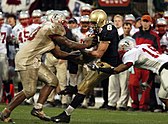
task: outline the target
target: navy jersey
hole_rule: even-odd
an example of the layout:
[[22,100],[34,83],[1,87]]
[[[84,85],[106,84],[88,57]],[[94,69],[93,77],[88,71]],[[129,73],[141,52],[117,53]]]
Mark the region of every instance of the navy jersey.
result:
[[101,59],[101,61],[106,62],[111,65],[115,67],[116,66],[119,64],[119,59],[118,48],[118,44],[120,40],[119,41],[119,36],[116,28],[113,24],[109,23],[102,27],[102,30],[99,34],[100,41],[110,41],[108,48],[104,54]]

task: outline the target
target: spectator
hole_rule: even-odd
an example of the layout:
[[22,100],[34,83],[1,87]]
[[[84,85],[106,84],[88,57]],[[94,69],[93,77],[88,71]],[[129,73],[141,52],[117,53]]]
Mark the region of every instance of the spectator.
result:
[[[126,71],[119,73],[121,74],[112,75],[109,77],[109,81],[108,96],[108,103],[109,109],[114,110],[116,110],[116,108],[121,111],[126,111],[127,109],[127,105],[129,97],[128,86],[128,81],[129,73],[127,69]],[[131,27],[132,27],[131,23],[127,22],[124,22],[122,27],[124,32],[124,34],[120,36],[120,39],[122,39],[127,36],[130,36]],[[121,61],[120,63],[122,63]]]
[[135,18],[133,14],[128,14],[126,15],[125,16],[124,21],[126,21],[132,24],[132,28],[130,33],[132,37],[132,35],[135,35],[133,34],[139,30],[140,29],[136,29],[135,26],[135,22],[136,22]]
[[[129,88],[130,94],[132,101],[132,108],[130,108],[131,111],[135,111],[141,109],[139,110],[146,111],[149,109],[150,95],[150,88],[148,88],[144,91],[142,91],[142,95],[139,102],[139,100],[138,96],[140,89],[140,80],[142,84],[144,82],[147,82],[150,72],[147,70],[140,69],[136,68],[134,68],[134,73],[130,73],[129,82]],[[152,19],[150,16],[151,15],[143,15],[141,18],[141,22],[142,26],[139,31],[134,34],[133,37],[136,41],[137,46],[138,45],[143,44],[150,44],[156,48],[156,49],[160,51],[160,45],[159,36],[151,29]],[[152,83],[150,80],[150,85],[152,85]]]
[[124,33],[123,29],[122,25],[123,27],[123,16],[122,16],[118,14],[116,16],[115,14],[113,21],[114,19],[114,24],[118,31],[119,36],[120,36]]

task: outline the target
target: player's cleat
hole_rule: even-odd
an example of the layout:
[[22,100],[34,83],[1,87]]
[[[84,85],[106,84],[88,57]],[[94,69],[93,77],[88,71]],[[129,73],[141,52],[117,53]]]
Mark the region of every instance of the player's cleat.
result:
[[9,117],[7,117],[9,116],[2,113],[0,113],[0,120],[6,123],[14,123],[12,124],[16,123]]
[[58,123],[69,123],[70,121],[70,116],[69,116],[64,112],[66,111],[63,112],[57,116],[55,116],[51,117],[51,121]]
[[50,117],[45,115],[44,111],[41,110],[43,109],[37,109],[33,108],[31,112],[31,116],[32,115],[39,118],[40,119],[46,121],[50,121],[52,119]]

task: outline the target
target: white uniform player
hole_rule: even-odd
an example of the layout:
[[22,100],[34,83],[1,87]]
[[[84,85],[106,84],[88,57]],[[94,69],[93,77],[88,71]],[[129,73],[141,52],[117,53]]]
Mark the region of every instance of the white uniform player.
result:
[[12,27],[9,25],[4,23],[4,18],[2,13],[0,13],[0,87],[1,85],[0,90],[0,101],[1,101],[3,89],[2,84],[2,82],[7,83],[8,83],[8,78],[9,80],[8,73],[9,67],[7,55],[7,49],[6,45],[8,41],[9,43],[10,36],[12,31]]
[[[167,101],[168,97],[168,85],[167,81],[168,69],[168,56],[165,54],[161,54],[153,47],[149,44],[146,44],[138,45],[135,47],[130,45],[131,43],[132,42],[128,39],[125,39],[124,37],[124,39],[120,41],[119,46],[120,51],[127,52],[123,55],[122,62],[123,60],[123,64],[121,64],[117,67],[113,68],[112,66],[111,69],[107,68],[105,69],[100,67],[98,70],[101,71],[108,73],[113,73],[111,74],[119,73],[129,68],[133,65],[138,68],[146,69],[151,71],[154,73],[155,73],[160,76],[161,81],[161,85],[158,95],[160,99],[161,97],[162,102],[164,102],[166,106],[167,109],[168,105],[166,101]],[[147,84],[146,86],[148,86]]]
[[58,86],[58,80],[52,72],[42,63],[41,62],[41,57],[45,52],[52,51],[53,54],[57,57],[59,56],[63,58],[67,57],[71,60],[74,55],[75,54],[70,54],[62,51],[60,50],[58,45],[55,45],[52,39],[55,39],[57,44],[61,43],[71,48],[82,49],[90,46],[91,44],[91,40],[90,40],[85,44],[78,44],[74,42],[71,41],[65,37],[64,38],[65,33],[65,29],[64,28],[59,22],[60,15],[54,14],[53,15],[51,19],[51,22],[47,22],[42,25],[38,28],[32,32],[28,39],[29,40],[27,44],[20,49],[16,55],[15,60],[15,69],[20,72],[19,73],[21,78],[21,81],[23,86],[23,90],[16,94],[11,103],[7,105],[4,109],[0,114],[0,120],[4,121],[5,122],[13,122],[11,118],[9,117],[12,111],[27,98],[31,97],[35,94],[37,81],[38,79],[45,83],[45,84],[40,91],[39,100],[38,98],[37,103],[35,103],[34,107],[31,112],[32,115],[37,117],[41,119],[41,120],[50,121],[50,117],[46,116],[42,110],[44,102],[45,102],[48,96],[53,89]]

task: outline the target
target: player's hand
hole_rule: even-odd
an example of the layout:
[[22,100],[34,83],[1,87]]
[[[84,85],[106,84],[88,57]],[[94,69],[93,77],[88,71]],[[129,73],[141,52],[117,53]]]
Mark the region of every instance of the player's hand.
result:
[[109,74],[114,74],[114,67],[106,67],[108,68],[98,67],[100,68],[96,68],[96,70]]
[[64,90],[61,91],[57,94],[61,95],[65,95],[70,94],[72,95],[77,93],[78,91],[77,86],[73,86],[69,85],[70,86],[66,86]]
[[141,87],[143,91],[147,89],[147,88],[151,88],[151,86],[146,82],[144,82],[140,84]]
[[89,37],[85,38],[83,42],[89,47],[86,48],[90,48],[96,46],[98,43],[98,41],[95,37],[94,35],[93,37]]

